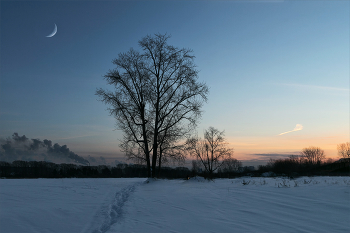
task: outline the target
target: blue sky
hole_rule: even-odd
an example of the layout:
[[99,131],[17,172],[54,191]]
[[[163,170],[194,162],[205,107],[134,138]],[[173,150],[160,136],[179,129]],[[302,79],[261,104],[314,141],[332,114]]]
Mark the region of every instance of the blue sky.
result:
[[[108,70],[114,68],[111,62],[119,53],[128,51],[132,47],[138,50],[138,41],[147,34],[166,33],[173,35],[168,42],[175,46],[193,49],[200,80],[206,82],[210,89],[209,101],[203,106],[204,114],[198,128],[199,136],[209,125],[225,131],[228,141],[235,150],[235,156],[249,164],[263,163],[269,155],[296,153],[307,146],[318,146],[325,150],[328,157],[337,157],[336,145],[349,140],[349,1],[150,1],[1,1],[0,137],[5,138],[17,132],[30,138],[48,139],[66,145],[77,154],[84,156],[91,155],[122,160],[123,156],[119,151],[118,140],[122,138],[121,132],[115,129],[115,121],[106,110],[107,106],[97,100],[96,87],[109,88],[102,77]],[[304,129],[283,135],[278,134],[292,130],[300,123]],[[55,23],[58,29],[57,34],[51,38],[45,37],[53,31]]]

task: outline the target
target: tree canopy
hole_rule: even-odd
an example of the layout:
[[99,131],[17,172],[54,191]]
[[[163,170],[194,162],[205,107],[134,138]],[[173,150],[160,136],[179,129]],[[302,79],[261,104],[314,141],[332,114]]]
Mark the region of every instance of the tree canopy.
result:
[[123,131],[124,137],[120,146],[128,158],[147,165],[149,177],[156,177],[156,165],[161,166],[161,161],[167,159],[184,160],[178,142],[191,133],[202,113],[201,108],[203,104],[207,100],[208,88],[205,83],[198,82],[198,72],[193,60],[192,50],[184,48],[180,49],[167,43],[170,36],[159,34],[152,36],[148,35],[139,41],[141,52],[131,49],[125,53],[120,53],[117,58],[112,61],[117,66],[105,75],[106,82],[114,87],[114,92],[99,88],[96,92],[103,102],[110,106],[109,113],[116,118],[118,129]]

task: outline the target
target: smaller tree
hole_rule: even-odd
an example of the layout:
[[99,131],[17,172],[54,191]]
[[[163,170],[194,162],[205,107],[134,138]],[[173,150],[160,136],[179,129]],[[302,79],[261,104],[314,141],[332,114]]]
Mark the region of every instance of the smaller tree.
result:
[[160,175],[161,169],[161,165],[166,164],[173,162],[173,164],[177,163],[179,165],[183,165],[185,162],[185,157],[184,144],[178,142],[181,138],[187,135],[192,131],[191,127],[186,129],[178,127],[168,128],[167,126],[165,131],[158,135],[158,143],[159,141],[158,150],[159,148],[158,155],[158,159],[157,163],[158,167],[158,178]]
[[308,163],[313,164],[320,164],[323,159],[325,158],[324,151],[318,147],[310,147],[308,148],[304,148],[301,152],[302,155]]
[[222,167],[220,168],[222,171],[223,172],[238,172],[239,170],[242,166],[242,162],[234,158],[228,158],[224,160],[223,163]]
[[337,145],[338,153],[340,157],[345,158],[350,158],[350,143],[348,142],[344,143],[342,143]]
[[204,131],[204,139],[196,137],[190,138],[186,141],[186,148],[190,155],[194,157],[203,165],[207,178],[211,179],[214,172],[226,163],[227,159],[230,159],[234,149],[227,148],[224,136],[224,131],[221,132],[213,127],[209,127],[209,129]]
[[197,160],[192,160],[192,166],[191,173],[192,171],[192,176],[196,176],[199,171],[200,167]]

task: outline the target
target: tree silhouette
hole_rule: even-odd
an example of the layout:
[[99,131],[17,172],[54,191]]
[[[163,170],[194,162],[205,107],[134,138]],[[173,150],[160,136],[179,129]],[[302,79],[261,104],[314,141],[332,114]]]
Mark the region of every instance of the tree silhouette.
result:
[[321,162],[325,157],[324,152],[325,151],[318,147],[311,147],[307,148],[304,148],[301,152],[302,155],[305,160],[310,164],[320,164]]
[[192,156],[194,156],[203,166],[207,174],[208,178],[212,178],[214,172],[222,166],[230,159],[233,152],[233,149],[226,147],[227,143],[225,142],[224,135],[224,131],[221,132],[213,127],[209,127],[209,129],[204,131],[204,139],[202,139],[195,137],[188,139],[186,143],[186,148]]
[[167,44],[168,35],[157,34],[153,36],[146,36],[138,42],[142,50],[141,53],[131,49],[126,53],[122,53],[112,62],[118,67],[104,75],[108,83],[114,87],[114,92],[98,89],[96,93],[103,102],[110,105],[109,112],[116,118],[118,128],[123,131],[124,136],[120,146],[128,158],[140,163],[146,164],[149,177],[155,177],[157,164],[161,167],[162,156],[169,154],[168,158],[179,158],[177,153],[168,153],[177,149],[176,144],[180,139],[185,137],[196,125],[197,121],[201,115],[201,107],[207,99],[208,87],[203,83],[198,83],[198,73],[193,62],[194,58],[190,49],[181,49]]
[[337,145],[338,153],[340,157],[345,158],[350,158],[350,143],[348,142],[344,143],[342,143]]

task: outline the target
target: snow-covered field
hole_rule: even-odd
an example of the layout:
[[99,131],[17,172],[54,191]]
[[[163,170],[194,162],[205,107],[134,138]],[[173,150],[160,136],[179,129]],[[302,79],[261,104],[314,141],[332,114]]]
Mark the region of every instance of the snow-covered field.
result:
[[150,180],[134,178],[126,179],[5,179],[0,180],[0,232],[125,232],[350,232],[350,177],[303,177],[293,180],[278,178],[253,178],[219,179],[210,182],[199,179],[183,180]]

